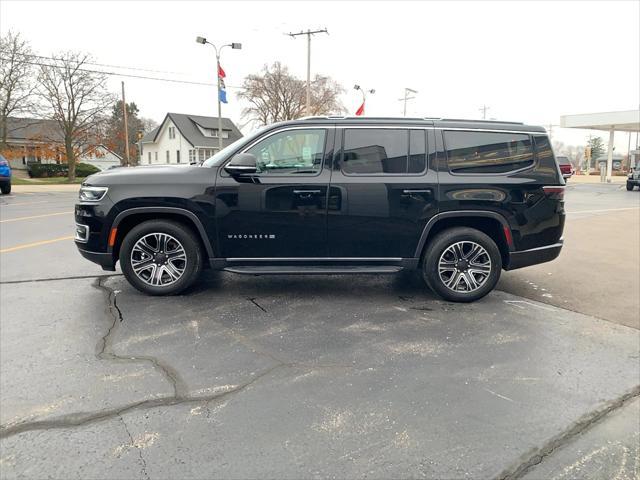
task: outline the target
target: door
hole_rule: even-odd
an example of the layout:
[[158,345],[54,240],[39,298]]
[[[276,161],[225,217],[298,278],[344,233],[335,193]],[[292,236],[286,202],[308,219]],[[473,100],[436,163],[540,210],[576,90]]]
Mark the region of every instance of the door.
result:
[[332,150],[334,130],[330,128],[292,128],[268,133],[242,151],[253,154],[257,159],[258,172],[233,178],[221,168],[216,186],[216,218],[220,255],[225,258],[244,258],[249,259],[274,258],[323,257],[327,255],[326,206],[330,170],[324,167],[326,151]]
[[422,128],[383,128],[377,127],[347,127],[336,131],[338,148],[334,160],[328,206],[328,253],[330,257],[378,258],[382,259],[413,258],[422,232],[429,219],[437,213],[436,195],[437,173],[433,160],[435,156],[433,130]]

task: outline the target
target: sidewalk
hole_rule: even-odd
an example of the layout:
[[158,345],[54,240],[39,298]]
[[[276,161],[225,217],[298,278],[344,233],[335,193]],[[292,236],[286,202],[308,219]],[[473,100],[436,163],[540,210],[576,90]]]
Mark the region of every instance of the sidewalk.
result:
[[64,192],[78,192],[81,184],[55,184],[49,185],[36,184],[32,185],[12,185],[12,193],[41,193]]
[[[600,176],[598,175],[573,175],[567,182],[568,184],[575,183],[601,183]],[[612,176],[611,183],[622,184],[626,183],[626,175],[624,176]]]

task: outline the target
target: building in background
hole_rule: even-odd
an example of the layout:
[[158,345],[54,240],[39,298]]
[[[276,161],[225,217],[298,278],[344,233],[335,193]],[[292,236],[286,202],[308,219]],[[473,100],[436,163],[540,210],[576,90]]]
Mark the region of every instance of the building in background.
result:
[[[7,151],[3,153],[8,160],[12,169],[25,171],[29,169],[29,165],[36,163],[49,164],[64,163],[63,148],[63,137],[56,121],[43,119],[7,117]],[[93,165],[102,170],[121,164],[121,157],[102,144],[89,146],[78,155],[77,162],[86,163]]]
[[219,150],[219,134],[223,139],[223,148],[242,137],[241,133],[234,123],[228,118],[222,118],[222,132],[218,132],[218,118],[174,113],[168,113],[161,124],[155,129],[145,135],[140,141],[140,165],[151,164],[187,164],[206,160]]

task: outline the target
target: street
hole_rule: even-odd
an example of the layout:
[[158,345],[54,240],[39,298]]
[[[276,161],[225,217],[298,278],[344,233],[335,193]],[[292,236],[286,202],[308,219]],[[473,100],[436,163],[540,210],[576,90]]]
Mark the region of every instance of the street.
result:
[[106,272],[80,257],[72,241],[74,189],[20,191],[0,198],[0,463],[3,478],[314,478],[638,478],[640,385],[640,191],[626,192],[622,184],[572,184],[566,190],[565,247],[557,261],[503,274],[497,290],[474,304],[453,304],[438,299],[411,273],[394,276],[295,276],[259,277],[207,271],[202,282],[188,294],[174,297],[147,297],[134,290],[118,272]]

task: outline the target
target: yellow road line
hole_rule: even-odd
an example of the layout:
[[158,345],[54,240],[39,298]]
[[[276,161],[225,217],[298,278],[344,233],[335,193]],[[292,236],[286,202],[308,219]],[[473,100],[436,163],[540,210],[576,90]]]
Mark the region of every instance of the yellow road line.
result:
[[7,253],[23,249],[35,247],[52,243],[67,240],[73,239],[75,236],[64,236],[66,237],[61,237],[53,239],[40,241],[26,244],[19,245],[3,249],[0,250],[0,253]]
[[4,220],[0,220],[0,223],[5,223],[26,220],[53,216],[66,215],[73,214],[74,212],[72,211],[70,212],[61,212],[48,214],[38,215],[23,217],[13,218]]

